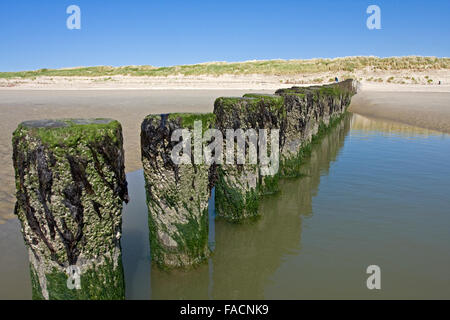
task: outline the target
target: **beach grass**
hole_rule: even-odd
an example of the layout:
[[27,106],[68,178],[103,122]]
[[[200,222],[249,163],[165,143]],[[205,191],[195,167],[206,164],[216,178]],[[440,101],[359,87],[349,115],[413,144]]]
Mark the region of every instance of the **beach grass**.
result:
[[55,77],[81,77],[128,76],[166,77],[171,76],[195,76],[246,75],[255,74],[279,76],[321,73],[326,72],[354,72],[360,70],[380,71],[409,70],[423,71],[432,70],[450,69],[450,58],[409,56],[407,57],[391,57],[387,58],[369,57],[350,57],[330,59],[288,60],[269,60],[238,62],[216,62],[165,67],[154,67],[149,65],[116,67],[106,66],[84,67],[65,69],[41,69],[33,71],[7,72],[0,72],[0,78],[6,79],[19,78]]

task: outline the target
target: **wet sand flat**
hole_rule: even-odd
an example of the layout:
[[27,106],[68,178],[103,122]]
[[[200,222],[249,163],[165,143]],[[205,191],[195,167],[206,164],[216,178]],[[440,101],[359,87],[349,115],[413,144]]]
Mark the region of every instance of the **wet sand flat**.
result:
[[381,91],[363,90],[353,98],[349,111],[363,115],[402,123],[427,129],[436,130],[441,132],[450,133],[450,92],[435,92],[403,91],[399,92],[391,91]]
[[112,90],[57,90],[53,91],[41,90],[0,90],[0,158],[1,162],[0,175],[0,224],[6,219],[14,217],[13,212],[15,199],[14,192],[14,173],[12,161],[12,147],[11,142],[12,134],[19,123],[29,120],[64,118],[92,118],[103,117],[116,119],[121,122],[123,128],[126,169],[127,173],[141,168],[140,151],[140,126],[143,119],[147,114],[154,113],[189,112],[212,112],[215,99],[221,96],[241,96],[250,90]]

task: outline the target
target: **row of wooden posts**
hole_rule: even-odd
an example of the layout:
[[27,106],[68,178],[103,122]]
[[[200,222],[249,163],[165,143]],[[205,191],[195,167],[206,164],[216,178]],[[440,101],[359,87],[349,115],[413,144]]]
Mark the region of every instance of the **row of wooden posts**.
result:
[[[162,269],[180,268],[188,269],[207,260],[210,254],[208,243],[208,203],[214,188],[216,215],[233,223],[242,223],[259,217],[258,203],[261,196],[277,192],[279,178],[298,176],[301,161],[313,137],[321,134],[326,127],[341,118],[357,89],[357,83],[351,79],[337,84],[313,87],[297,87],[279,90],[273,95],[248,94],[243,97],[216,99],[213,114],[186,114],[150,115],[143,120],[141,128],[141,149],[148,208],[151,261]],[[119,121],[107,119],[30,120],[21,123],[13,135],[13,159],[16,179],[17,199],[15,212],[21,222],[23,237],[29,252],[33,299],[124,299],[125,288],[120,245],[123,203],[129,201],[125,171],[122,131]],[[176,129],[193,129],[196,121],[201,121],[203,130],[215,128],[222,132],[228,129],[266,129],[270,132],[277,129],[279,136],[280,165],[276,174],[263,176],[259,164],[211,164],[205,163],[175,164],[171,157],[172,150],[179,141],[172,141],[172,136]]]

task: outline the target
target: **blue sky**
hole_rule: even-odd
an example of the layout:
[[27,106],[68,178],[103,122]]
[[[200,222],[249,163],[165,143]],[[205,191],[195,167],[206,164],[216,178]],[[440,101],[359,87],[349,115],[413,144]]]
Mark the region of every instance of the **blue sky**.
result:
[[[350,0],[234,1],[197,1],[193,0],[175,1],[149,0],[144,1],[100,0],[0,0],[0,71],[11,71],[81,66],[106,65],[145,65],[164,66],[212,61],[239,61],[257,59],[295,59],[362,55],[391,56],[413,55],[450,56],[450,0],[408,1],[404,0],[368,1]],[[369,31],[366,26],[366,8],[374,3],[381,8],[382,29]],[[68,30],[66,26],[66,8],[73,3],[81,8],[81,30]]]

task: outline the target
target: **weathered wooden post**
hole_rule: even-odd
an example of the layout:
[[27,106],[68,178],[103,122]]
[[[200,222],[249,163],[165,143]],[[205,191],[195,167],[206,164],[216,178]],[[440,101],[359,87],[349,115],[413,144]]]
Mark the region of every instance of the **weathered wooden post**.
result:
[[302,89],[297,90],[293,89],[281,89],[275,93],[284,97],[286,114],[287,114],[285,140],[281,150],[280,171],[281,177],[286,178],[296,177],[300,175],[300,167],[302,159],[308,150],[307,145],[311,140],[314,130],[317,130],[318,124],[317,120],[319,116],[316,109],[316,103],[311,99],[309,99]]
[[345,112],[351,101],[351,97],[357,92],[358,82],[353,80],[346,80],[346,81],[331,85],[304,87],[294,87],[286,89],[280,89],[275,94],[284,97],[287,120],[285,137],[286,138],[281,151],[281,177],[295,177],[299,175],[299,171],[300,165],[304,156],[310,149],[308,145],[313,139],[317,140],[327,128],[340,120]]
[[[214,114],[171,114],[169,115],[150,115],[145,118],[141,127],[141,141],[142,159],[146,184],[147,199],[149,214],[150,246],[152,261],[162,269],[181,268],[189,268],[205,261],[210,256],[210,250],[208,246],[208,201],[211,195],[212,183],[214,179],[214,166],[205,162],[202,155],[202,150],[205,143],[201,137],[196,137],[193,130],[196,125],[201,125],[201,136],[207,130],[214,127],[215,119]],[[176,146],[181,146],[185,143],[191,154],[185,162],[174,161],[172,155],[179,156],[182,150],[175,151]],[[172,142],[172,136],[177,129],[182,135],[178,135]],[[200,152],[200,159],[195,160],[194,152]],[[192,145],[192,136],[194,141]]]
[[127,185],[125,175],[122,130],[119,122],[107,119],[93,120],[51,120],[29,121],[21,123],[13,135],[13,155],[17,192],[17,201],[15,211],[21,223],[23,236],[29,251],[33,299],[123,299],[125,295],[120,241],[121,237],[121,213],[124,201],[128,201]]
[[[245,142],[245,163],[238,163],[237,148],[237,137],[235,137],[231,153],[236,155],[231,163],[226,161],[218,167],[215,198],[217,215],[222,217],[229,221],[238,223],[248,219],[259,217],[258,209],[259,201],[261,195],[278,192],[278,174],[261,176],[260,158],[256,163],[251,161],[249,153],[252,145],[252,133],[256,135],[256,141],[257,156],[261,156],[259,152],[261,146],[260,141],[261,133],[260,129],[266,129],[268,139],[274,129],[279,130],[279,145],[283,144],[286,119],[286,114],[284,108],[283,97],[268,95],[248,94],[241,98],[220,98],[215,101],[214,110],[216,116],[217,128],[224,134],[224,141],[227,139],[227,129],[236,134],[237,130],[243,130]],[[224,150],[227,150],[228,144],[224,142]]]

